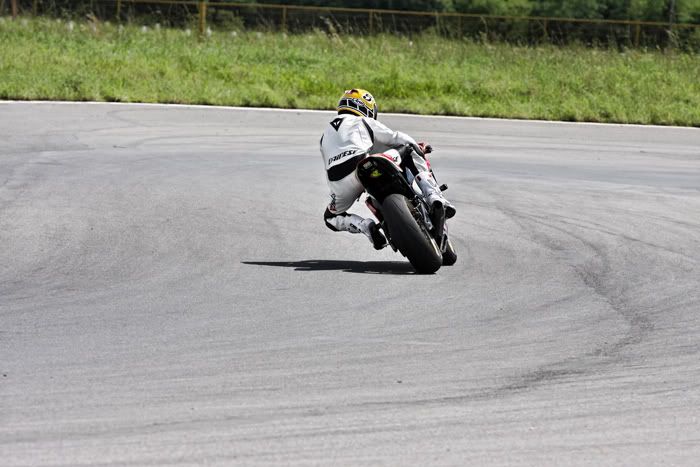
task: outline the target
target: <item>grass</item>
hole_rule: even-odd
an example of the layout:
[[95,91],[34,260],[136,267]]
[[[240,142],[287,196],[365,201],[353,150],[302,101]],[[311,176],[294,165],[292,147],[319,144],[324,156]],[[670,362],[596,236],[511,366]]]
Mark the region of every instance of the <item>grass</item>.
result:
[[31,99],[177,103],[294,108],[331,109],[344,89],[355,86],[366,88],[377,97],[381,111],[534,119],[700,126],[700,59],[698,54],[660,51],[591,49],[580,46],[563,47],[545,46],[531,47],[444,39],[430,34],[411,39],[387,35],[369,37],[335,36],[319,32],[301,35],[251,32],[215,32],[201,40],[188,30],[148,28],[39,19],[13,21],[0,17],[0,99]]

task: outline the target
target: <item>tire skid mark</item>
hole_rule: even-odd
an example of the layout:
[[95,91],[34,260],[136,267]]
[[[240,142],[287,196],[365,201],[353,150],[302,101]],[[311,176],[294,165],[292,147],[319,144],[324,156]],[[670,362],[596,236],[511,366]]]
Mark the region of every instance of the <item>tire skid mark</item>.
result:
[[[629,326],[627,334],[617,341],[576,358],[568,359],[542,367],[521,377],[520,381],[504,386],[501,390],[506,392],[531,388],[532,386],[551,382],[572,376],[579,376],[591,373],[594,369],[619,363],[622,359],[621,353],[625,348],[642,342],[654,329],[651,319],[641,310],[631,308],[626,302],[620,292],[612,289],[605,280],[614,273],[609,258],[604,249],[593,242],[564,228],[545,221],[537,216],[524,215],[499,205],[497,209],[507,216],[528,234],[534,242],[558,254],[563,249],[542,231],[532,227],[534,224],[554,230],[575,240],[593,253],[594,261],[589,260],[581,265],[570,265],[586,287],[606,302],[612,310],[621,315],[627,322]],[[597,230],[602,233],[612,235],[616,234],[602,230]],[[640,242],[648,246],[656,246],[644,242]]]
[[[592,251],[600,263],[598,268],[586,265],[573,267],[585,285],[591,289],[599,296],[609,303],[612,309],[622,314],[630,323],[633,331],[638,325],[646,329],[650,329],[648,321],[637,312],[628,308],[626,303],[619,294],[615,294],[607,287],[605,278],[614,272],[611,266],[610,261],[603,248],[588,240],[562,227],[558,227],[541,219],[537,219],[512,212],[510,217],[517,218],[524,222],[517,222],[527,231],[525,222],[529,221],[559,232],[576,240]],[[539,234],[533,229],[530,230],[533,240],[549,249],[553,250],[548,238],[543,234]],[[602,233],[617,236],[617,234],[601,230],[597,230]],[[645,242],[640,243],[649,246],[656,246]],[[639,338],[633,341],[638,342]],[[628,239],[624,235],[622,238]],[[677,252],[669,251],[678,254]]]

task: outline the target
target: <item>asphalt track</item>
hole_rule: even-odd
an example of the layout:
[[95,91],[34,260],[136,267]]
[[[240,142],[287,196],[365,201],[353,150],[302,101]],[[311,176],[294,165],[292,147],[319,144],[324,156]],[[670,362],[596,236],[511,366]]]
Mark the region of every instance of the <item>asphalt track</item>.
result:
[[430,276],[415,275],[399,254],[373,251],[365,237],[330,232],[321,221],[327,195],[317,141],[330,113],[94,104],[2,103],[0,107],[0,460],[1,466],[170,465],[698,465],[700,443],[700,129],[690,129],[386,116],[384,122],[435,144],[434,167],[459,212],[449,227],[460,256],[457,264]]

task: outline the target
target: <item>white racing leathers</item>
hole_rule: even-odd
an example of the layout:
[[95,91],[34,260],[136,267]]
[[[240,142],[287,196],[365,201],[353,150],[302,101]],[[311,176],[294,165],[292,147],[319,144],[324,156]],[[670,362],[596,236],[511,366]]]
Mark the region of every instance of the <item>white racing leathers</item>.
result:
[[[331,120],[325,129],[320,142],[320,150],[324,161],[330,194],[330,202],[324,216],[327,226],[333,230],[349,231],[355,233],[363,233],[372,239],[370,231],[375,222],[346,212],[365,190],[356,175],[357,162],[366,155],[378,153],[397,146],[408,144],[417,149],[417,142],[407,134],[392,130],[377,120],[348,114],[341,114]],[[419,186],[430,202],[434,199],[443,199],[430,171],[429,162],[413,150],[414,175]]]

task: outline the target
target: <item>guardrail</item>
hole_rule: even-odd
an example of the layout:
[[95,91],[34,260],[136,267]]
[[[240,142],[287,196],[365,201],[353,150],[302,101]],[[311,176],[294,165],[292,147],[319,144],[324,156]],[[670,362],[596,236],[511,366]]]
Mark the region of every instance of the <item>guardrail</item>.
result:
[[[430,30],[443,35],[531,43],[549,42],[554,43],[581,42],[591,44],[620,44],[632,46],[649,45],[653,46],[689,44],[700,47],[700,24],[657,22],[634,20],[614,20],[488,15],[442,12],[429,12],[290,5],[258,4],[205,0],[90,0],[91,11],[103,18],[113,17],[120,20],[141,15],[155,16],[163,22],[184,23],[196,18],[200,33],[204,33],[208,26],[231,26],[297,32],[313,29],[321,29],[333,33],[340,32],[371,35],[384,32],[410,34]],[[25,6],[31,1],[31,13],[38,14],[46,6],[47,0],[24,0],[19,3]]]

